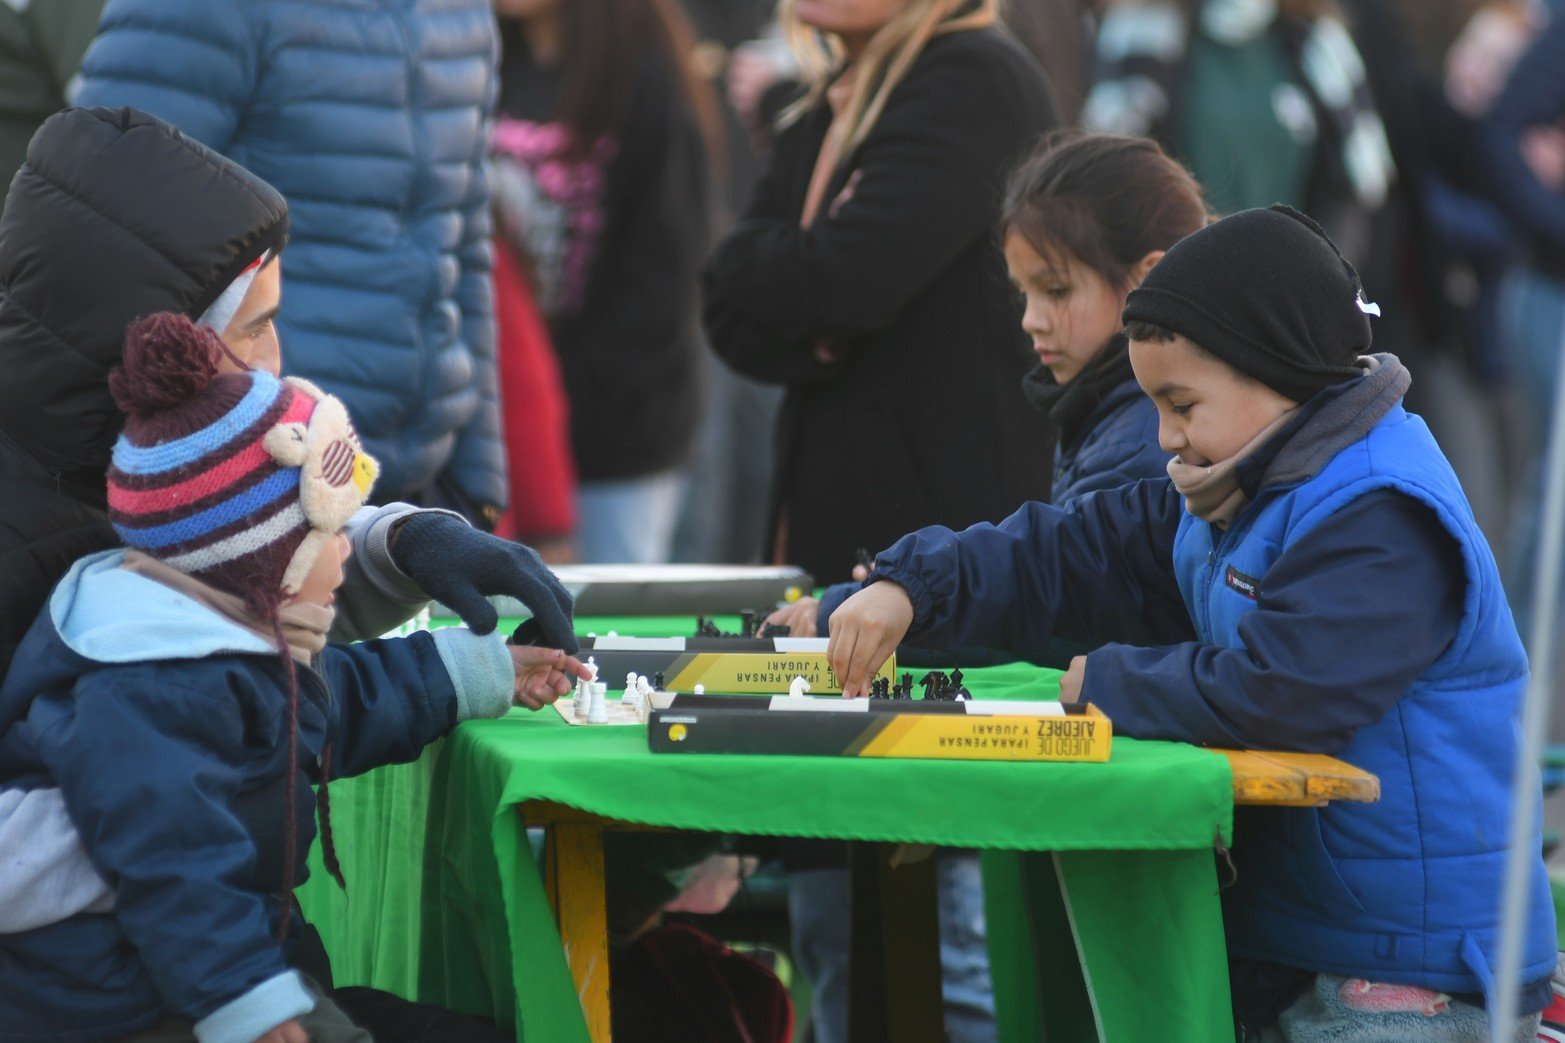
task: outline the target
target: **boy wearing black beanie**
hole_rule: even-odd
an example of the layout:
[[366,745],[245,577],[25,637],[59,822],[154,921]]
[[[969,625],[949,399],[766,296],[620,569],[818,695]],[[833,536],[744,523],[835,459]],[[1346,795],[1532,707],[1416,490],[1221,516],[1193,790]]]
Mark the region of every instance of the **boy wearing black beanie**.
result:
[[[989,646],[1036,654],[1055,636],[1107,644],[1070,664],[1061,698],[1094,701],[1125,735],[1227,747],[1327,752],[1380,777],[1380,802],[1311,808],[1235,809],[1236,883],[1224,896],[1236,1015],[1249,1040],[1488,1040],[1506,833],[1527,663],[1488,547],[1455,476],[1424,423],[1400,405],[1411,378],[1394,355],[1369,355],[1371,314],[1356,274],[1313,220],[1281,206],[1237,213],[1178,242],[1129,296],[1124,314],[1135,377],[1157,406],[1170,477],[1087,496],[1065,511],[1030,503],[998,525],[919,530],[877,555],[877,572],[831,617],[831,663],[849,694],[864,694],[868,679],[905,636],[925,647]],[[1555,964],[1555,925],[1542,858],[1534,865],[1517,1039],[1533,1039]]]

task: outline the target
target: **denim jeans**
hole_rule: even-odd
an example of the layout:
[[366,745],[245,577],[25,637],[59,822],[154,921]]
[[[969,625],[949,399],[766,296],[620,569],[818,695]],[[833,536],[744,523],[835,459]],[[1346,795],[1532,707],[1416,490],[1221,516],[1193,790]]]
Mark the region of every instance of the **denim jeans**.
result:
[[[943,1004],[947,1038],[954,1043],[995,1043],[997,1036],[986,939],[981,870],[977,854],[969,851],[940,851],[936,856]],[[847,1043],[849,973],[849,875],[845,869],[814,869],[794,872],[790,880],[789,906],[794,961],[813,988],[812,1024],[815,1043]]]
[[621,563],[654,564],[666,562],[670,557],[684,479],[681,472],[671,471],[634,479],[582,483],[578,491],[580,557],[583,563]]

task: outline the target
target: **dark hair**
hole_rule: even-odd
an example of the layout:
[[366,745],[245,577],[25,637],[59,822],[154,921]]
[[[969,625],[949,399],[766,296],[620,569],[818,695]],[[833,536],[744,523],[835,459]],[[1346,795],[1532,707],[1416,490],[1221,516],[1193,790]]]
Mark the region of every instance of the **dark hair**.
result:
[[711,84],[696,67],[693,57],[697,37],[686,14],[675,0],[567,0],[563,3],[562,84],[556,118],[573,131],[583,149],[605,135],[619,134],[628,117],[639,65],[638,54],[648,45],[662,54],[678,79],[684,99],[691,106],[712,163],[723,154],[723,133],[719,106]]
[[[1129,320],[1124,327],[1124,333],[1127,340],[1154,343],[1173,343],[1180,335],[1165,327],[1145,320]],[[1187,347],[1198,356],[1220,362],[1232,370],[1242,383],[1262,383],[1253,377],[1236,368],[1215,353],[1186,337],[1185,342]]]
[[1206,225],[1208,216],[1199,185],[1187,170],[1149,139],[1068,131],[1048,135],[1011,174],[1001,210],[1001,236],[1015,230],[1046,262],[1061,268],[1066,255],[1074,256],[1119,290],[1128,289],[1134,267],[1147,253],[1170,248],[1180,239]]
[[1166,328],[1144,320],[1132,320],[1124,324],[1124,331],[1127,340],[1157,343],[1171,343],[1179,336]]

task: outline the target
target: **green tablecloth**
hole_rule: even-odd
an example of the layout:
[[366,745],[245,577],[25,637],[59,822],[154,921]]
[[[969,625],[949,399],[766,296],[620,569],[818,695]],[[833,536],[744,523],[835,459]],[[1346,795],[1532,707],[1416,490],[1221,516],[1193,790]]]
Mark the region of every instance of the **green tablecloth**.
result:
[[[1226,760],[1194,748],[1116,738],[1112,760],[1100,765],[770,757],[651,755],[642,728],[571,728],[549,710],[465,723],[415,764],[384,769],[332,786],[333,826],[350,891],[344,898],[318,866],[299,895],[326,940],[339,984],[364,983],[515,1024],[523,1040],[571,1043],[588,1038],[536,865],[515,805],[541,798],[624,821],[701,831],[932,843],[984,850],[993,971],[1004,1040],[1037,1040],[1044,1022],[1062,1039],[1088,1039],[1081,1026],[1095,1017],[1103,1039],[1223,1039],[1231,1030],[1212,842],[1231,835],[1231,782]],[[967,670],[967,685],[983,699],[1037,695],[1056,675],[1027,666]],[[687,633],[689,620],[581,621],[582,631],[660,634]],[[1095,1003],[1086,1006],[1078,966],[1084,967]]]

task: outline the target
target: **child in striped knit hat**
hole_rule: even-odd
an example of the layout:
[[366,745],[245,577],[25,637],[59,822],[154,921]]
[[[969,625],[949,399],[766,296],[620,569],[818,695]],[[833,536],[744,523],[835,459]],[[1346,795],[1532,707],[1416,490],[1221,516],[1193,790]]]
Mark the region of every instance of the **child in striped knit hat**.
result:
[[[108,511],[126,548],[83,557],[68,573],[22,644],[0,694],[0,704],[22,723],[0,736],[0,785],[59,788],[75,829],[72,836],[35,838],[39,845],[80,844],[95,871],[59,884],[36,928],[0,938],[0,974],[28,976],[33,1009],[10,1012],[8,1029],[35,1039],[134,1038],[140,1033],[218,1043],[367,1040],[307,977],[289,967],[291,890],[306,874],[304,856],[314,835],[309,786],[385,764],[410,760],[462,719],[503,715],[516,700],[535,709],[563,694],[586,668],[562,651],[508,646],[496,632],[483,637],[458,628],[348,646],[325,641],[349,544],[340,529],[365,501],[377,474],[340,401],[305,382],[258,371],[219,372],[225,349],[212,331],[167,312],[133,324],[110,387],[127,420],[108,474]],[[337,872],[323,798],[321,828],[326,865]]]

